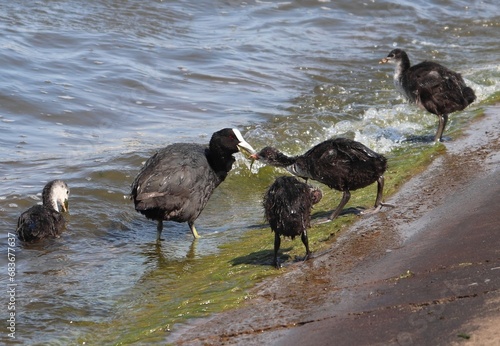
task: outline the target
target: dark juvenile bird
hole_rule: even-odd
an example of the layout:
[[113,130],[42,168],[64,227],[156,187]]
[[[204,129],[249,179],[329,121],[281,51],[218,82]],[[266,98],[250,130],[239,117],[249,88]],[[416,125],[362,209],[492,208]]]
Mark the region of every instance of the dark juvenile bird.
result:
[[360,189],[377,182],[378,186],[375,207],[362,213],[374,213],[379,211],[382,206],[392,206],[382,203],[384,182],[383,175],[387,166],[387,161],[385,157],[373,151],[359,142],[345,138],[337,138],[325,141],[315,146],[302,155],[289,157],[272,147],[266,147],[258,153],[250,156],[255,159],[260,160],[272,166],[285,168],[291,173],[302,178],[315,180],[343,193],[343,197],[337,208],[333,210],[328,219],[333,220],[339,215],[350,198],[350,191]]
[[59,211],[59,204],[65,213],[68,209],[68,200],[70,191],[66,183],[61,180],[55,180],[46,184],[42,193],[42,199],[43,205],[38,205],[34,206],[22,213],[18,219],[16,232],[19,239],[26,242],[32,242],[47,238],[51,238],[58,237],[65,227],[65,221],[62,215]]
[[474,91],[466,85],[461,75],[437,63],[429,61],[425,61],[410,67],[410,61],[406,52],[400,49],[393,49],[387,57],[380,60],[380,63],[391,63],[395,64],[394,83],[399,92],[405,96],[409,102],[417,104],[421,108],[425,109],[429,112],[438,116],[439,120],[438,128],[435,136],[434,141],[441,141],[444,130],[450,113],[462,110],[475,101],[476,97]]
[[194,223],[206,205],[214,190],[220,183],[224,181],[235,160],[233,156],[239,150],[248,156],[256,151],[243,139],[240,132],[236,129],[225,128],[213,134],[208,146],[194,143],[178,143],[170,145],[160,150],[150,158],[147,161],[136,177],[131,187],[131,196],[134,202],[136,211],[140,212],[148,218],[157,221],[157,240],[160,240],[164,220],[188,223],[194,238],[199,237]]
[[278,260],[278,253],[281,241],[280,236],[285,236],[293,238],[300,235],[306,250],[305,260],[309,257],[310,253],[307,234],[307,230],[310,226],[311,212],[312,206],[320,201],[322,197],[321,191],[303,182],[298,181],[295,177],[287,176],[283,176],[277,178],[267,191],[263,200],[263,205],[266,219],[269,223],[275,235],[274,248],[274,259],[273,263],[276,268],[280,267]]

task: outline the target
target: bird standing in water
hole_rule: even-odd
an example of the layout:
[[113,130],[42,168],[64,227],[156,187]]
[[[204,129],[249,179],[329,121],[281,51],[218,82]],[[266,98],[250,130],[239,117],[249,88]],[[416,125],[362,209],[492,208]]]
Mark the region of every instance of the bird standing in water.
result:
[[65,219],[59,211],[59,204],[65,213],[68,209],[68,200],[70,191],[66,183],[61,180],[55,180],[46,184],[42,193],[42,200],[43,204],[34,206],[22,213],[18,219],[16,232],[19,239],[26,242],[34,242],[46,238],[53,238],[58,237],[65,227]]
[[439,120],[439,125],[434,140],[435,142],[442,141],[442,135],[448,120],[448,115],[453,112],[462,110],[475,101],[476,97],[474,91],[466,85],[460,74],[449,69],[435,62],[425,61],[415,65],[411,66],[410,61],[406,52],[400,49],[395,49],[390,52],[388,56],[380,60],[380,64],[387,63],[391,63],[395,64],[394,83],[399,92],[405,96],[411,103],[415,103],[420,107],[438,116]]
[[378,212],[382,206],[392,206],[388,204],[382,203],[384,182],[383,175],[387,167],[387,161],[385,157],[373,151],[359,142],[345,138],[337,138],[324,141],[315,146],[302,155],[290,157],[285,155],[277,149],[272,147],[266,147],[259,152],[251,156],[254,159],[261,160],[266,164],[287,169],[291,173],[302,178],[315,180],[343,193],[342,199],[338,206],[332,212],[327,220],[333,220],[341,213],[343,208],[350,199],[350,191],[360,189],[377,182],[377,195],[374,208],[364,211],[365,214]]
[[273,232],[275,233],[274,250],[274,259],[273,263],[276,268],[281,268],[278,259],[278,253],[281,241],[281,235],[293,238],[300,235],[303,243],[306,249],[306,254],[304,260],[308,259],[310,253],[307,234],[307,230],[310,226],[311,210],[313,205],[319,202],[322,197],[321,191],[303,182],[298,181],[295,177],[287,176],[283,176],[277,178],[267,191],[264,197],[263,204],[266,219],[269,223]]
[[177,143],[165,147],[149,158],[132,183],[131,194],[136,210],[149,218],[157,221],[157,240],[160,240],[164,220],[179,222],[187,222],[195,239],[199,237],[194,223],[206,205],[214,190],[220,183],[224,181],[235,160],[232,155],[240,151],[249,156],[256,151],[244,140],[239,130],[235,129],[225,128],[213,134],[208,146],[194,143]]

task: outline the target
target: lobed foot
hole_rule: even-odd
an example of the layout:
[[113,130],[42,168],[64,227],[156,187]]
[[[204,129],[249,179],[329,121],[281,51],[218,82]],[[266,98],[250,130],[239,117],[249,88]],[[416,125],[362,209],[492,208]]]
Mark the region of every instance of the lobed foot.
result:
[[385,203],[381,203],[377,206],[369,209],[364,210],[359,213],[361,215],[369,215],[379,213],[383,206],[384,207],[388,207],[393,208],[396,206],[391,204]]
[[324,224],[332,221],[331,219],[327,218],[324,218],[320,219],[316,222],[314,224],[318,225],[319,224]]
[[311,257],[312,259],[312,252],[310,252],[306,254],[303,259],[304,262],[310,259]]

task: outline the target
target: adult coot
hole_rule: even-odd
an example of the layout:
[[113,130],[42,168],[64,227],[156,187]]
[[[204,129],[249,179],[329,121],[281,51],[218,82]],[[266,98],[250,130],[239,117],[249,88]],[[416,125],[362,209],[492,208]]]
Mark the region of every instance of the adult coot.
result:
[[160,150],[148,160],[138,174],[131,186],[131,196],[134,201],[136,211],[140,212],[148,218],[157,221],[157,240],[160,240],[164,220],[188,223],[194,238],[199,238],[194,222],[198,218],[216,187],[225,179],[235,160],[233,154],[239,150],[248,155],[256,151],[244,140],[240,132],[236,129],[225,128],[213,134],[208,146],[194,143],[178,143],[170,145]]
[[425,61],[410,67],[410,61],[406,52],[400,49],[395,49],[391,51],[387,57],[380,60],[380,63],[395,63],[394,83],[396,87],[410,102],[415,103],[420,107],[438,116],[439,120],[438,128],[435,136],[434,141],[441,141],[444,130],[450,113],[464,109],[476,99],[474,92],[471,88],[467,86],[460,74],[449,69],[435,62]]
[[371,150],[359,142],[345,138],[336,138],[327,140],[315,146],[302,155],[289,157],[272,147],[266,147],[251,157],[276,167],[283,167],[293,174],[306,179],[312,179],[322,183],[333,189],[344,192],[342,199],[337,207],[331,214],[328,219],[333,220],[339,215],[350,198],[350,191],[368,186],[376,181],[378,185],[377,195],[374,208],[365,211],[362,213],[374,213],[379,211],[381,207],[391,205],[382,203],[384,182],[383,175],[388,164],[385,157]]
[[46,184],[43,189],[42,196],[43,205],[38,205],[34,206],[22,213],[18,219],[16,232],[19,239],[28,242],[33,242],[41,239],[53,237],[58,237],[65,227],[65,221],[62,215],[59,211],[59,204],[65,213],[68,209],[68,200],[70,191],[66,183],[61,180],[55,180]]
[[278,252],[281,242],[280,235],[293,238],[300,235],[306,250],[305,260],[309,257],[310,253],[307,234],[307,230],[310,226],[311,210],[313,205],[319,202],[322,198],[322,194],[320,190],[298,180],[294,177],[286,176],[282,176],[277,178],[267,191],[264,197],[263,204],[265,212],[265,217],[275,234],[274,249],[274,260],[273,264],[277,268],[281,267],[278,261]]

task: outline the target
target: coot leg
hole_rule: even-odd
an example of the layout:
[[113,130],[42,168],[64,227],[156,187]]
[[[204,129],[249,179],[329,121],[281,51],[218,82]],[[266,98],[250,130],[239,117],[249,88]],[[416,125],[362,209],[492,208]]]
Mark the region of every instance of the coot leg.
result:
[[194,222],[190,221],[189,220],[188,224],[190,228],[194,238],[197,239],[201,237],[199,236],[195,227]]
[[383,176],[380,176],[377,180],[377,195],[374,207],[376,208],[381,205],[382,201],[383,195],[384,182],[385,180]]
[[277,270],[278,269],[280,268],[280,265],[278,261],[278,251],[280,247],[281,240],[280,239],[280,235],[276,232],[275,232],[274,251],[274,259],[273,263]]
[[160,241],[164,239],[161,239],[161,235],[163,227],[163,222],[162,220],[158,220],[157,229],[157,241]]
[[359,213],[363,215],[369,214],[373,214],[377,213],[381,210],[382,206],[393,207],[395,206],[390,204],[384,203],[382,202],[383,194],[384,182],[384,178],[385,177],[381,176],[377,179],[377,195],[374,207],[363,211]]
[[439,142],[442,141],[442,135],[443,133],[448,120],[448,115],[446,114],[442,114],[444,115],[438,115],[439,121],[438,129],[436,135],[434,139],[435,142]]
[[343,196],[340,203],[337,207],[332,213],[328,219],[329,221],[333,220],[337,217],[338,217],[349,200],[351,195],[350,196],[350,192],[346,190],[347,191],[343,191]]
[[310,253],[308,241],[307,232],[305,229],[304,231],[301,235],[301,239],[306,249],[306,254],[304,258],[304,262],[305,261],[309,258]]

